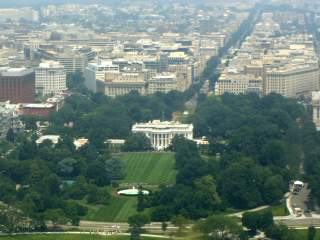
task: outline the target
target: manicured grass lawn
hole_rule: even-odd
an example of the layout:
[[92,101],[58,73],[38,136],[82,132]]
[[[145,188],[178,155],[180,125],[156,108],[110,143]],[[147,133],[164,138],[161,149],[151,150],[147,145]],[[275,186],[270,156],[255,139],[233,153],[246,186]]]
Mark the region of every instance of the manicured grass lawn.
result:
[[[140,183],[148,189],[152,189],[156,188],[161,184],[174,184],[175,180],[176,172],[174,168],[175,161],[173,153],[127,153],[119,156],[125,163],[125,178],[121,181],[121,185],[126,185],[135,184],[136,186]],[[128,218],[136,213],[137,202],[137,198],[135,197],[113,196],[113,197],[109,205],[103,206],[92,206],[88,205],[89,211],[87,215],[84,219],[86,220],[99,221],[127,222]]]
[[[308,230],[292,230],[296,233],[295,234],[299,236],[299,238],[297,239],[302,240],[307,240],[308,238]],[[315,240],[320,240],[320,230],[318,229],[317,228],[317,232]]]
[[273,216],[285,216],[289,215],[289,212],[286,206],[286,202],[284,201],[278,205],[272,206],[270,207],[272,208],[270,208],[273,214]]
[[126,222],[128,218],[136,213],[137,198],[133,197],[113,197],[110,204],[108,205],[92,209],[90,209],[88,214],[85,218],[86,220],[99,221],[105,221],[122,222]]
[[125,164],[125,177],[122,181],[122,183],[142,183],[148,185],[174,184],[175,180],[176,172],[174,168],[175,161],[173,153],[128,153],[120,156],[120,158],[124,160]]
[[[79,235],[73,235],[69,234],[63,235],[57,234],[53,234],[51,235],[30,235],[10,236],[4,236],[0,237],[0,240],[98,240],[102,239],[115,240],[128,240],[131,238],[128,236],[108,236],[88,235],[83,235],[85,234]],[[151,238],[143,237],[140,239],[145,240],[151,240],[160,239],[158,238]]]

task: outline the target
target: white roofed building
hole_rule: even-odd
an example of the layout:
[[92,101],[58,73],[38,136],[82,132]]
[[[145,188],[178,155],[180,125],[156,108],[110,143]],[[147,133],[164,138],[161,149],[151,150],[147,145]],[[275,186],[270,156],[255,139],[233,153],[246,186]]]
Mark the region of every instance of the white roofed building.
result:
[[38,94],[43,96],[52,94],[53,95],[60,93],[66,90],[67,89],[66,82],[66,73],[63,66],[60,63],[52,61],[45,61],[47,62],[40,63],[39,67],[35,69],[35,83],[37,95]]
[[193,138],[193,124],[183,124],[179,122],[154,120],[146,123],[137,123],[133,125],[132,130],[133,133],[144,133],[150,140],[152,147],[156,150],[163,150],[169,147],[173,138],[177,135],[183,136],[187,139],[192,140]]
[[313,116],[313,121],[316,126],[316,127],[319,132],[320,128],[320,91],[316,91],[318,92],[312,92],[312,100]]

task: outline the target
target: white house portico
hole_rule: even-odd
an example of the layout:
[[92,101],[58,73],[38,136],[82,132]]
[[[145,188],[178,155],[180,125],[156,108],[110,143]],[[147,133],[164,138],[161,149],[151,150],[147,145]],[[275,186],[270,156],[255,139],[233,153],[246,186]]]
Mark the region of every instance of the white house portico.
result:
[[155,120],[147,123],[137,123],[133,125],[132,130],[133,133],[143,133],[150,139],[152,147],[157,150],[162,150],[169,147],[174,136],[179,135],[185,137],[186,139],[193,140],[193,124],[182,124],[179,122],[170,121],[172,122],[166,121]]

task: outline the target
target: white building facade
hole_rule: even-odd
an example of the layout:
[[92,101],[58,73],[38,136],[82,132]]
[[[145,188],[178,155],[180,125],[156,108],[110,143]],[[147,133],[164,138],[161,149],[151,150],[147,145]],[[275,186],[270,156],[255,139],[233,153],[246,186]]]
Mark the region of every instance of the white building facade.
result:
[[157,92],[160,92],[167,93],[174,90],[177,90],[177,80],[176,75],[172,74],[166,74],[162,75],[159,75],[151,78],[148,83],[148,94],[153,94]]
[[307,95],[314,90],[319,90],[319,85],[320,73],[318,64],[308,65],[299,66],[293,66],[285,68],[280,69],[276,68],[267,69],[265,73],[264,80],[264,94],[266,95],[272,92],[278,93],[286,97],[296,98],[302,95]]
[[105,61],[98,59],[97,62],[91,63],[90,62],[84,71],[85,83],[85,84],[88,89],[94,92],[97,92],[97,81],[99,80],[103,82],[105,81],[107,72],[114,72],[118,73],[119,71],[119,66],[113,64],[112,61]]
[[318,92],[312,92],[312,100],[313,116],[313,121],[316,126],[316,127],[319,132],[320,128],[320,91],[316,91]]
[[187,139],[193,140],[193,124],[183,124],[179,122],[154,120],[147,123],[137,123],[133,125],[132,130],[133,133],[144,133],[150,140],[152,147],[156,150],[163,150],[169,147],[173,138],[177,135],[182,136]]
[[54,95],[62,92],[66,90],[67,89],[66,82],[66,73],[63,66],[60,63],[52,61],[46,61],[48,62],[40,63],[39,67],[35,69],[35,82],[36,90],[37,94],[39,94],[43,96],[48,95]]
[[8,134],[9,129],[11,129],[16,133],[17,133],[23,130],[24,126],[19,117],[19,105],[15,104],[11,104],[8,102],[0,102],[0,139],[6,138],[7,132]]

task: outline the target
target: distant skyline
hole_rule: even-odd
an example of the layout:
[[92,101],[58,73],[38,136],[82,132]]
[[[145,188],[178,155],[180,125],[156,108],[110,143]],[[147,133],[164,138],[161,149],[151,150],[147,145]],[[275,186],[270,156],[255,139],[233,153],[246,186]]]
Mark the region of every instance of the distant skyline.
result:
[[[12,0],[8,1],[0,0],[0,8],[21,7],[25,7],[30,6],[34,7],[52,4],[70,4],[74,3],[79,4],[103,4],[112,5],[127,1],[132,1],[130,0]],[[211,2],[209,1],[218,2],[220,1],[219,0],[153,0],[155,1],[162,2],[192,2],[199,3],[199,1],[206,2]],[[220,0],[221,1],[226,2],[231,2],[234,0]],[[149,2],[151,0],[136,0],[139,1],[145,1]]]
[[27,0],[13,0],[9,1],[0,1],[0,6],[1,8],[8,7],[14,7],[33,6],[38,6],[52,4],[62,4],[73,3],[90,4],[101,3],[108,4],[112,4],[123,1],[124,0],[31,0],[33,1]]

